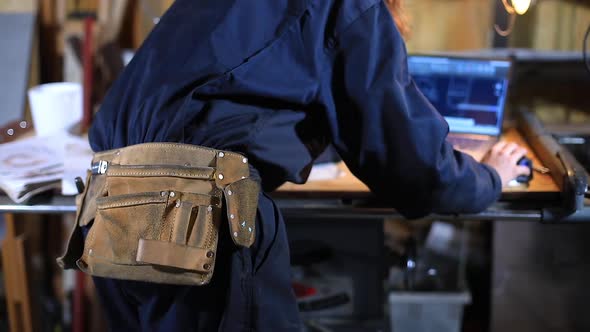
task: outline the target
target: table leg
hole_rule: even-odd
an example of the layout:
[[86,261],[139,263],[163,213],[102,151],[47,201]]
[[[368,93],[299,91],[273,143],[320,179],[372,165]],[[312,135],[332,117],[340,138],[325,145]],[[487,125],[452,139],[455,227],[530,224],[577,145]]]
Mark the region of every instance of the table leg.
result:
[[31,294],[30,281],[28,272],[29,268],[26,257],[26,234],[19,230],[13,214],[5,214],[6,233],[5,238],[2,244],[2,256],[4,273],[5,277],[4,284],[6,292],[7,307],[9,318],[10,331],[19,332],[27,332],[38,331],[38,319],[35,319],[35,308]]

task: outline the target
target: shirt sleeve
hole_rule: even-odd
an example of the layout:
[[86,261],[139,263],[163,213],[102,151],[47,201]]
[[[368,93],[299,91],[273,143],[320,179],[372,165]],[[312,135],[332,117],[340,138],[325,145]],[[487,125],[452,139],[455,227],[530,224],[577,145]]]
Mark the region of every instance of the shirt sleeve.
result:
[[418,217],[433,213],[475,213],[483,210],[499,198],[501,190],[501,181],[495,170],[454,149],[447,141],[448,126],[444,119],[420,92],[408,74],[406,52],[404,42],[388,10],[381,1],[361,15],[331,40],[330,54],[334,62],[331,73],[324,85],[332,107],[328,114],[334,145],[352,172],[376,194],[408,218]]

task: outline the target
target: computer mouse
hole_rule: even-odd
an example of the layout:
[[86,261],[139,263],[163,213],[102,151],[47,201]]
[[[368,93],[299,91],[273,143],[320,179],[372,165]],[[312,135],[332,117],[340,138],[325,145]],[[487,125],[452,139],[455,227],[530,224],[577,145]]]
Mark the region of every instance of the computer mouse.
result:
[[517,165],[525,166],[529,168],[529,175],[519,175],[515,180],[520,183],[527,183],[531,181],[533,177],[533,165],[532,160],[524,156],[517,161]]

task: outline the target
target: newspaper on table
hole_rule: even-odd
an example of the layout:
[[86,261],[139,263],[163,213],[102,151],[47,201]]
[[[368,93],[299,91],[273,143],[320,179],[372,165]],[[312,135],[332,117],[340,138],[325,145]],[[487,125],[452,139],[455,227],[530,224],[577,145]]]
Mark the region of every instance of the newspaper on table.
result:
[[[71,195],[77,193],[72,191],[72,186],[75,176],[85,177],[85,171],[90,163],[91,153],[86,140],[68,135],[58,135],[50,137],[33,137],[8,143],[0,144],[0,187],[15,203],[23,203],[33,196],[42,192],[59,188],[65,189],[63,194]],[[63,181],[68,185],[62,185]]]

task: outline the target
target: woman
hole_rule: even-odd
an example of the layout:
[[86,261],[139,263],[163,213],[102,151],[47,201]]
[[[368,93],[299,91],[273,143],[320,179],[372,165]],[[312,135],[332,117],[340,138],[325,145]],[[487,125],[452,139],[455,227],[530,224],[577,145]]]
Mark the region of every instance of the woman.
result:
[[422,96],[408,75],[404,42],[399,31],[407,31],[399,13],[400,3],[395,0],[322,1],[302,0],[211,1],[177,0],[162,18],[107,95],[90,131],[91,146],[96,152],[149,142],[177,142],[238,152],[247,157],[251,175],[259,179],[263,190],[259,196],[255,244],[249,248],[235,246],[222,223],[216,267],[211,283],[204,286],[169,285],[105,278],[94,278],[112,330],[197,331],[298,331],[300,324],[295,300],[291,288],[288,246],[284,223],[279,210],[266,194],[286,181],[304,183],[315,158],[331,143],[354,174],[406,217],[419,217],[433,212],[442,213],[476,212],[484,209],[498,198],[503,183],[529,171],[514,164],[526,151],[515,145],[498,145],[483,164],[453,149],[445,140],[448,130],[447,124]]

